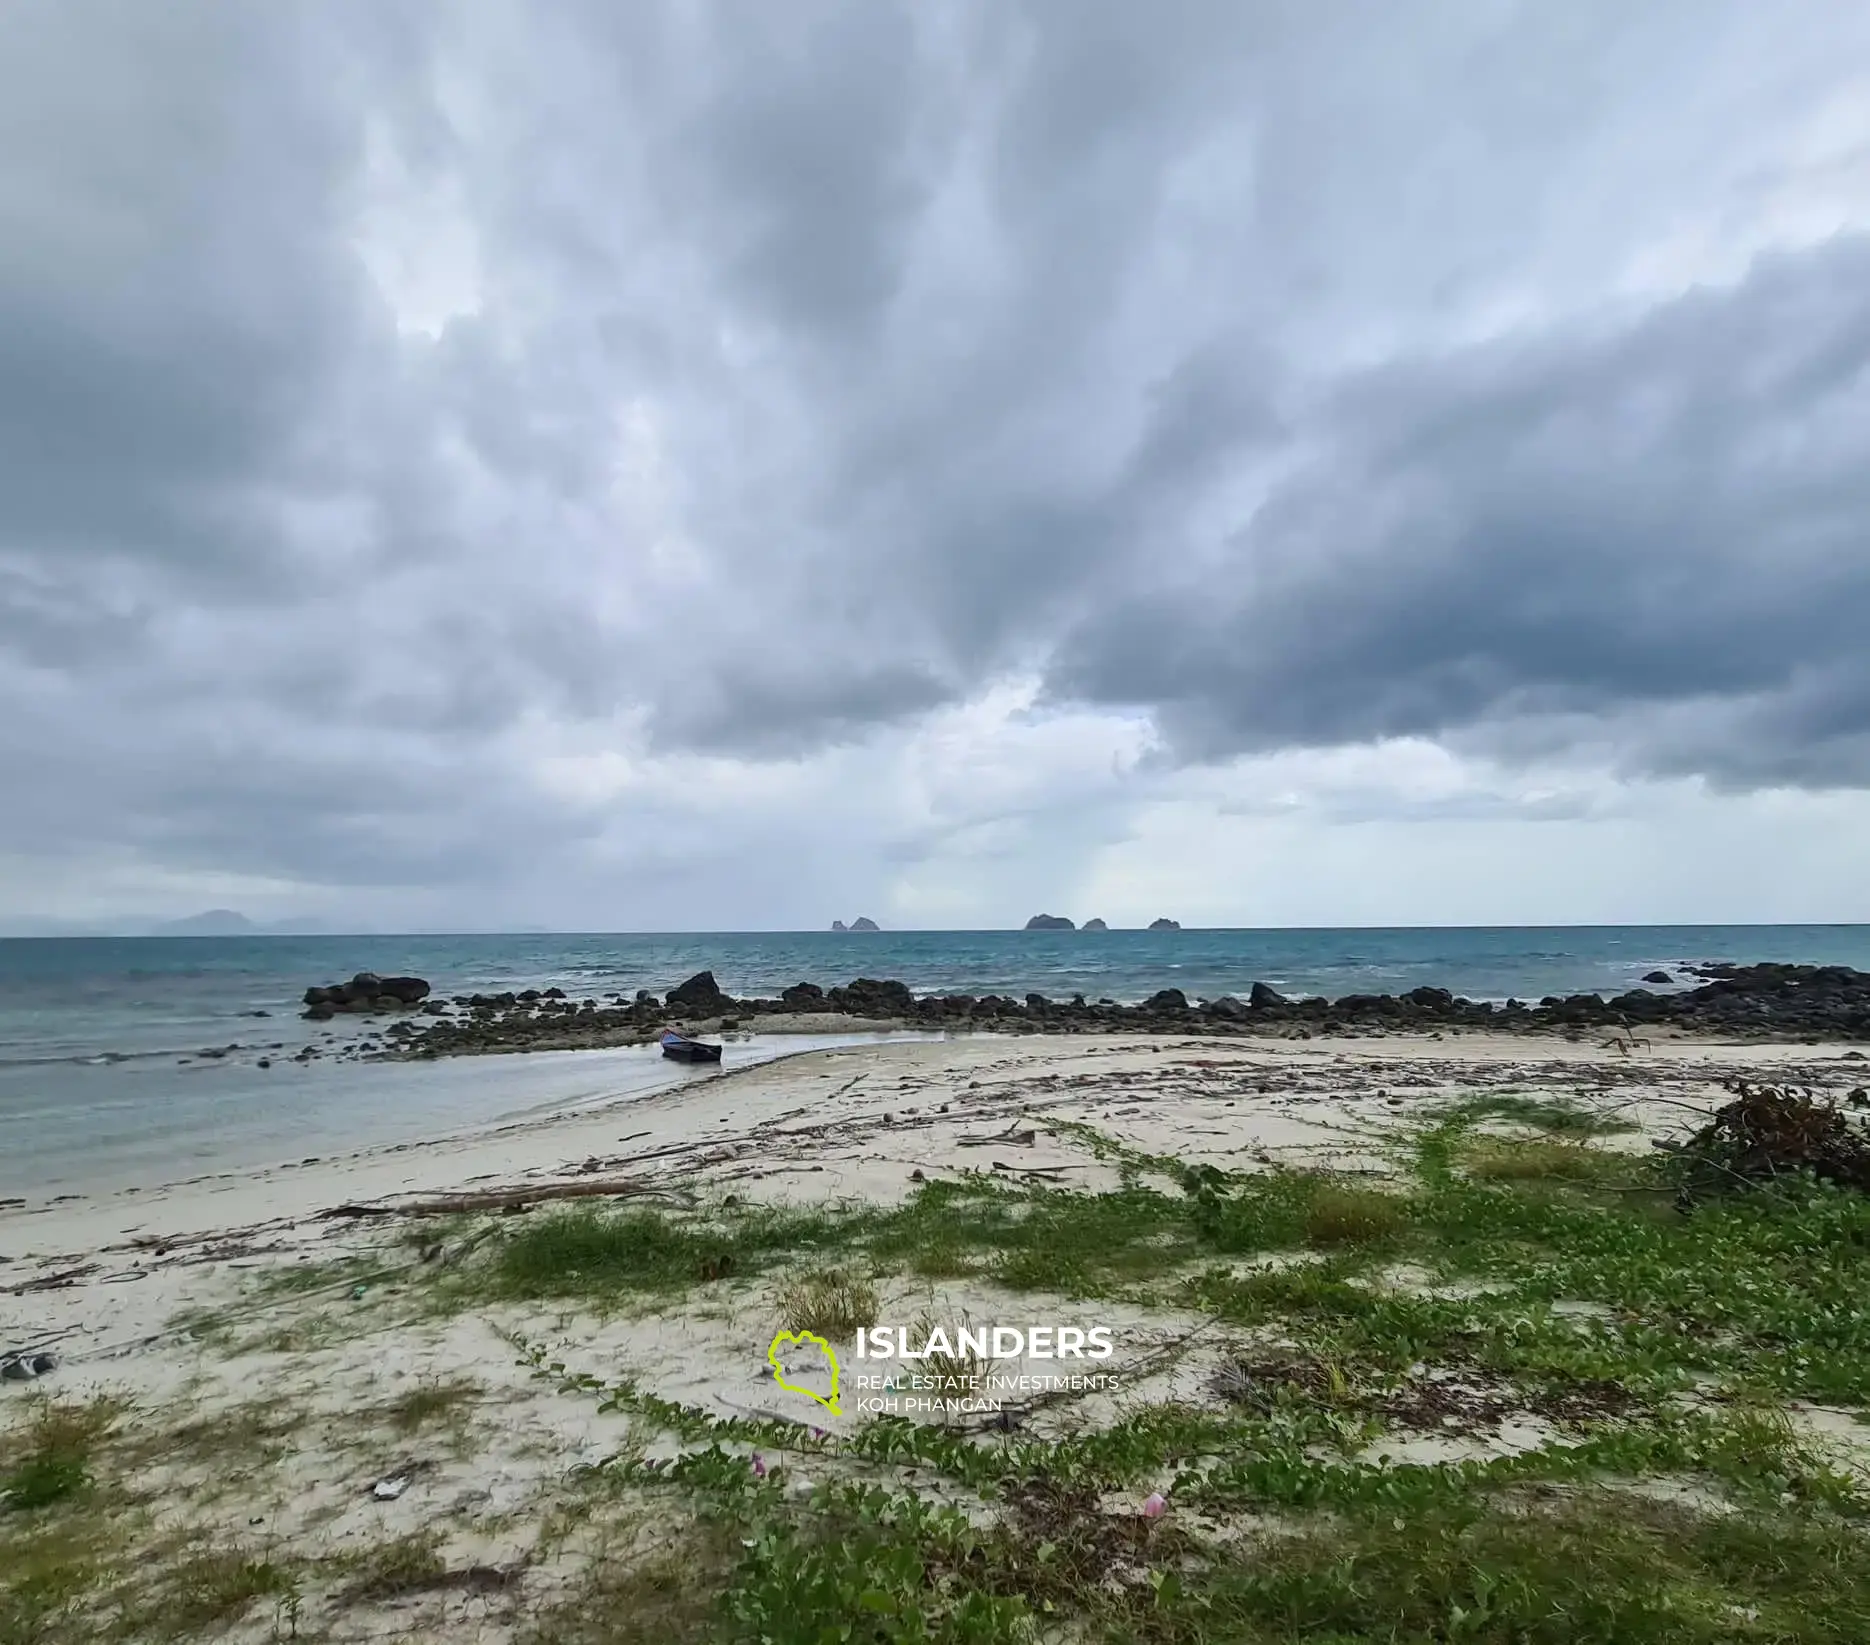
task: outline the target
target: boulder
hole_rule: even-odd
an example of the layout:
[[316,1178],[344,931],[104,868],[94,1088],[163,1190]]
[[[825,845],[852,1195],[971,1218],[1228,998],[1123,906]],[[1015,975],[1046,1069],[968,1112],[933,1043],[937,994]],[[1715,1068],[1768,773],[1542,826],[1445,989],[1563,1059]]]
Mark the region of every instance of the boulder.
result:
[[1283,1006],[1290,1003],[1287,998],[1265,983],[1256,981],[1250,989],[1248,1003],[1252,1008],[1259,1009]]
[[1668,985],[1673,983],[1674,979],[1667,971],[1657,969],[1645,974],[1641,980],[1646,983],[1656,985]]
[[781,991],[780,1002],[786,1009],[798,1012],[821,1011],[824,1007],[824,990],[817,985],[807,982],[799,982]]
[[844,987],[832,988],[827,998],[832,1009],[852,1015],[868,1017],[891,1017],[913,1013],[917,1005],[912,991],[902,981],[859,978]]
[[1156,993],[1144,1002],[1144,1009],[1155,1011],[1175,1010],[1180,1011],[1188,1009],[1188,1001],[1183,991],[1175,988],[1167,988]]
[[731,1006],[732,1002],[720,989],[710,969],[694,975],[669,992],[666,1003],[670,1010],[699,1015],[717,1015]]
[[408,976],[383,977],[367,971],[358,973],[348,982],[307,988],[302,998],[308,1010],[303,1014],[315,1020],[323,1020],[340,1011],[353,1014],[414,1008],[428,996],[432,988],[427,980]]

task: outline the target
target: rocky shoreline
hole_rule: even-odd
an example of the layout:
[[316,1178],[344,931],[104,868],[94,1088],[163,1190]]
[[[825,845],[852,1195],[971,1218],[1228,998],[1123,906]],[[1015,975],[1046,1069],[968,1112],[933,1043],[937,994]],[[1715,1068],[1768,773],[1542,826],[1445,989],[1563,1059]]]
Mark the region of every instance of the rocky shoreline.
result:
[[341,1010],[399,1014],[383,1032],[385,1058],[431,1058],[447,1055],[605,1047],[644,1043],[670,1025],[696,1032],[861,1028],[1036,1033],[1171,1032],[1309,1038],[1322,1035],[1465,1030],[1615,1036],[1631,1041],[1657,1030],[1745,1039],[1870,1041],[1870,973],[1839,966],[1711,963],[1687,968],[1697,983],[1665,993],[1641,987],[1611,998],[1585,994],[1495,1005],[1425,986],[1401,995],[1353,995],[1335,999],[1289,999],[1259,982],[1246,997],[1192,1000],[1170,987],[1139,1003],[957,994],[918,996],[902,981],[861,978],[829,989],[801,981],[774,998],[738,999],[723,993],[711,972],[701,972],[662,997],[648,991],[574,1000],[558,988],[434,999],[422,979],[392,979],[399,988],[376,990],[367,974],[346,985],[307,990],[305,1016],[322,1020]]

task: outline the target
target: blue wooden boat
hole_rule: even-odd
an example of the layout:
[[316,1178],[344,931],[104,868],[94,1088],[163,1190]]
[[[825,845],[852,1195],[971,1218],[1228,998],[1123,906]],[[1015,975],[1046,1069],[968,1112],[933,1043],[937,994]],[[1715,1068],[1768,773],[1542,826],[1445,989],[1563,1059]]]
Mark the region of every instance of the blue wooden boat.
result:
[[720,1063],[723,1053],[723,1046],[694,1040],[673,1031],[667,1031],[661,1037],[662,1052],[665,1058],[690,1063]]

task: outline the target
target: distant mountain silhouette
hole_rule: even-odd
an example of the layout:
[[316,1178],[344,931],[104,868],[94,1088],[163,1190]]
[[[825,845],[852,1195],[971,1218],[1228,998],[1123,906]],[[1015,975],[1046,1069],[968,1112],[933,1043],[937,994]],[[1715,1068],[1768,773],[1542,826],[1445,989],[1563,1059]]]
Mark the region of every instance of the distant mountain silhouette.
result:
[[189,917],[156,925],[152,934],[166,936],[227,936],[255,934],[261,929],[237,910],[214,909]]

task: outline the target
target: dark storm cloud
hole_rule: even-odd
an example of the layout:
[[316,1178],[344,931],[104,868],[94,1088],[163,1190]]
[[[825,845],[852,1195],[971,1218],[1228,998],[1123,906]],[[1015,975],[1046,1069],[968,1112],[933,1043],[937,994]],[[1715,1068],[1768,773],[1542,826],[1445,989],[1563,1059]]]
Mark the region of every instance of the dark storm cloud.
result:
[[[1843,70],[1870,24],[1829,5],[1425,6],[1406,19],[1355,4],[755,3],[554,6],[21,0],[0,14],[0,750],[17,801],[0,813],[0,851],[134,849],[154,864],[349,884],[499,882],[547,852],[576,853],[615,822],[571,780],[540,775],[546,748],[781,761],[913,726],[1015,674],[1043,677],[1054,700],[1148,710],[1178,760],[1415,732],[1518,757],[1589,746],[1628,769],[1702,774],[1730,784],[1870,782],[1864,749],[1866,255],[1849,233],[1745,265],[1753,223],[1851,212]],[[1742,246],[1708,291],[1625,279],[1660,244]],[[616,803],[704,854],[714,837],[639,794]]]
[[[1191,755],[1457,731],[1534,716],[1611,716],[1634,764],[1736,780],[1864,783],[1870,606],[1870,240],[1848,238],[1760,264],[1733,291],[1699,291],[1609,331],[1566,328],[1531,345],[1517,338],[1341,383],[1297,436],[1301,462],[1194,582],[1152,574],[1125,605],[1099,613],[1061,646],[1051,685],[1062,696],[1152,705],[1176,744]],[[1692,720],[1642,722],[1633,710],[1695,705]]]

